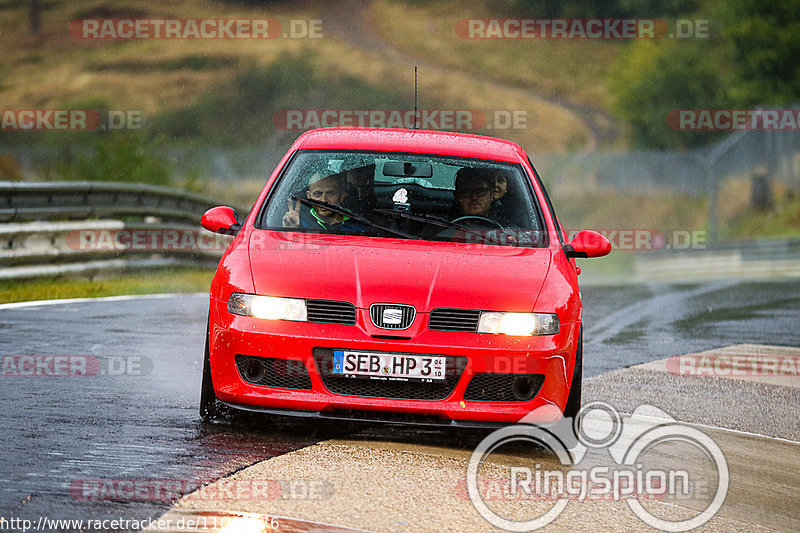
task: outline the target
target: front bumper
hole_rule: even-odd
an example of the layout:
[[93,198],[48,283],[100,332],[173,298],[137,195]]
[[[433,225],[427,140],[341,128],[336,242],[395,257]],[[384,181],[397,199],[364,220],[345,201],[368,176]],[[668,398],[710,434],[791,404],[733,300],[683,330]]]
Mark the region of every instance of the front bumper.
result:
[[[261,320],[227,313],[227,303],[212,298],[209,347],[212,378],[216,395],[223,402],[239,409],[351,420],[385,420],[388,413],[408,415],[409,423],[476,427],[485,423],[513,423],[540,406],[556,406],[560,412],[566,403],[573,371],[579,323],[562,323],[560,333],[550,336],[525,337],[427,330],[427,314],[419,312],[411,329],[400,331],[375,330],[369,322],[368,311],[359,309],[356,325],[345,325]],[[451,388],[432,399],[392,393],[382,397],[379,382],[371,384],[365,396],[361,387],[348,395],[353,378],[332,378],[327,372],[320,354],[331,353],[335,349],[444,355],[460,364],[455,365]],[[308,374],[306,389],[254,384],[244,379],[236,362],[237,355],[288,361]],[[529,401],[497,401],[473,400],[475,385],[465,397],[473,377],[523,375],[541,376],[541,386]],[[331,379],[348,380],[344,388],[331,386]],[[402,416],[391,416],[391,421],[402,423]],[[397,391],[403,385],[394,383],[391,389]],[[415,390],[424,390],[425,386],[417,385]],[[532,420],[546,423],[552,419]]]

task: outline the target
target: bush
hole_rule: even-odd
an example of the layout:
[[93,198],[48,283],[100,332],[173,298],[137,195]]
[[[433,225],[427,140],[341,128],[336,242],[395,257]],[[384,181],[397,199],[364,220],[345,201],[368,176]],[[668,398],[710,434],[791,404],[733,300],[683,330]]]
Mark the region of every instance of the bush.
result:
[[165,161],[159,156],[155,155],[155,143],[144,139],[139,135],[124,132],[116,132],[97,140],[86,153],[79,154],[72,163],[62,163],[58,170],[59,177],[68,180],[105,181],[146,183],[158,185],[168,185],[170,180],[170,170]]

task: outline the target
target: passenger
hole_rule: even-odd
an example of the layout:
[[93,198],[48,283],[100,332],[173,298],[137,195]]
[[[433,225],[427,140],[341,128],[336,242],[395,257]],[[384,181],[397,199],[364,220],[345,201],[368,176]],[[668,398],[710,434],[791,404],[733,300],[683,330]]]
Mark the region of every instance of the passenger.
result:
[[[359,223],[350,219],[350,217],[328,209],[314,206],[307,210],[301,208],[302,201],[295,202],[289,197],[288,202],[288,212],[283,216],[282,223],[283,227],[292,228],[321,229],[327,232],[362,232],[366,229]],[[321,171],[314,171],[311,177],[306,196],[310,199],[324,202],[335,205],[341,205],[347,196],[347,192],[344,188],[343,179],[338,175],[326,175]]]
[[487,172],[493,184],[492,194],[493,198],[493,205],[492,210],[494,219],[505,227],[512,226],[519,226],[517,209],[514,208],[513,201],[513,194],[509,194],[509,171],[495,168],[496,169],[488,169]]
[[490,169],[489,172],[493,182],[493,187],[492,192],[494,203],[502,205],[502,200],[506,195],[508,188],[508,184],[507,171],[500,169]]

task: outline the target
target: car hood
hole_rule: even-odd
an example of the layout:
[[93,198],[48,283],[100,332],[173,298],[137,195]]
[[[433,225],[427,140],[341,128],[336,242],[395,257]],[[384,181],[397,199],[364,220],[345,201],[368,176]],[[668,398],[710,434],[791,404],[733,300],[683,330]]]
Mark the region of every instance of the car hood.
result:
[[247,241],[255,291],[259,294],[310,299],[326,299],[350,302],[363,309],[376,302],[410,304],[422,313],[441,307],[512,311],[531,311],[552,261],[549,249],[482,245],[442,242],[429,242],[356,236],[326,235],[254,230]]

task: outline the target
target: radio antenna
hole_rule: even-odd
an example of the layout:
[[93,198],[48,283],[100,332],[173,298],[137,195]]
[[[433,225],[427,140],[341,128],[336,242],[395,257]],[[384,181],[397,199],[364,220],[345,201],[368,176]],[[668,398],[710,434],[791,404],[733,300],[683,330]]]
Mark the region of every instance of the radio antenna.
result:
[[417,124],[418,102],[417,79],[417,67],[415,64],[414,71],[414,128],[412,129],[417,129]]

